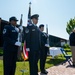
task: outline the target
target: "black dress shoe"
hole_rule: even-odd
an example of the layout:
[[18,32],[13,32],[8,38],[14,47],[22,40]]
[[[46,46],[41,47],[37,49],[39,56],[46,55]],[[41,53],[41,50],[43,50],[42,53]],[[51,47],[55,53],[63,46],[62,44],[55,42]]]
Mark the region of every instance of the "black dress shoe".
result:
[[45,70],[40,72],[43,74],[47,74],[49,72]]

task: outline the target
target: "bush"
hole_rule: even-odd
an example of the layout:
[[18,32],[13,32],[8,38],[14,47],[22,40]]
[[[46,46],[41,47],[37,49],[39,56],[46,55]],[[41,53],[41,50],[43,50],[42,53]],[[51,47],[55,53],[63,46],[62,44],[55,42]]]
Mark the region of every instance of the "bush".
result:
[[64,58],[63,54],[60,54],[53,57],[56,59]]
[[69,48],[71,47],[67,44],[65,44],[64,43],[63,48]]

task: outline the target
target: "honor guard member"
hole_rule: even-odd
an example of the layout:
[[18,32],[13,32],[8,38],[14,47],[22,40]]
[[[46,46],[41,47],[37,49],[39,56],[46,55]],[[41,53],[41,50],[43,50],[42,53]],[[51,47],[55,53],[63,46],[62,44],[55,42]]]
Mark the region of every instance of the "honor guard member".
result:
[[37,14],[31,16],[32,25],[28,25],[26,31],[26,50],[29,51],[29,63],[30,71],[30,75],[38,75],[38,64],[37,66],[38,62],[39,54],[40,46],[40,42],[41,34],[39,33],[41,33],[39,29],[36,24],[38,23],[38,19],[39,15]]
[[41,73],[45,74],[49,73],[45,70],[45,65],[47,54],[47,53],[49,49],[49,44],[48,46],[47,41],[48,35],[47,34],[43,32],[44,30],[44,25],[42,23],[39,27],[39,28],[41,32],[42,30],[41,40],[41,44],[40,57],[40,67]]
[[21,42],[18,42],[18,33],[21,29],[16,27],[18,19],[17,21],[16,17],[12,17],[9,19],[10,25],[6,25],[4,28],[3,33],[4,44],[3,47],[4,51],[3,49],[4,52],[3,57],[4,71],[4,75],[15,75],[16,61],[17,57],[18,47],[21,46]]

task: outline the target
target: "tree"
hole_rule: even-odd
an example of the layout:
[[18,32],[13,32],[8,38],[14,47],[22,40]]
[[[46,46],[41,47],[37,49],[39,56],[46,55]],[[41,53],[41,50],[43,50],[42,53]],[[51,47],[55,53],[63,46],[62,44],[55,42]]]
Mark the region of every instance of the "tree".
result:
[[67,21],[67,26],[66,30],[68,34],[70,34],[74,28],[75,26],[75,17],[74,19],[70,19],[68,23]]

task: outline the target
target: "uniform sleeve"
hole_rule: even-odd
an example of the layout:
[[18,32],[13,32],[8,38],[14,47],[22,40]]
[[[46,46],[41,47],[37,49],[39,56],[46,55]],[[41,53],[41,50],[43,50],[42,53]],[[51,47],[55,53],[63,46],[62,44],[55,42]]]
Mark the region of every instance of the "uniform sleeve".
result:
[[32,27],[28,26],[25,31],[26,36],[25,34],[26,38],[26,48],[30,48],[30,39],[31,35],[30,37],[31,33],[31,28]]
[[46,42],[45,43],[46,40],[43,33],[41,35],[41,45],[44,46],[45,46]]
[[9,26],[5,26],[3,32],[3,40],[8,43],[14,45],[15,45],[15,43],[16,41],[11,39],[10,36],[10,31]]

